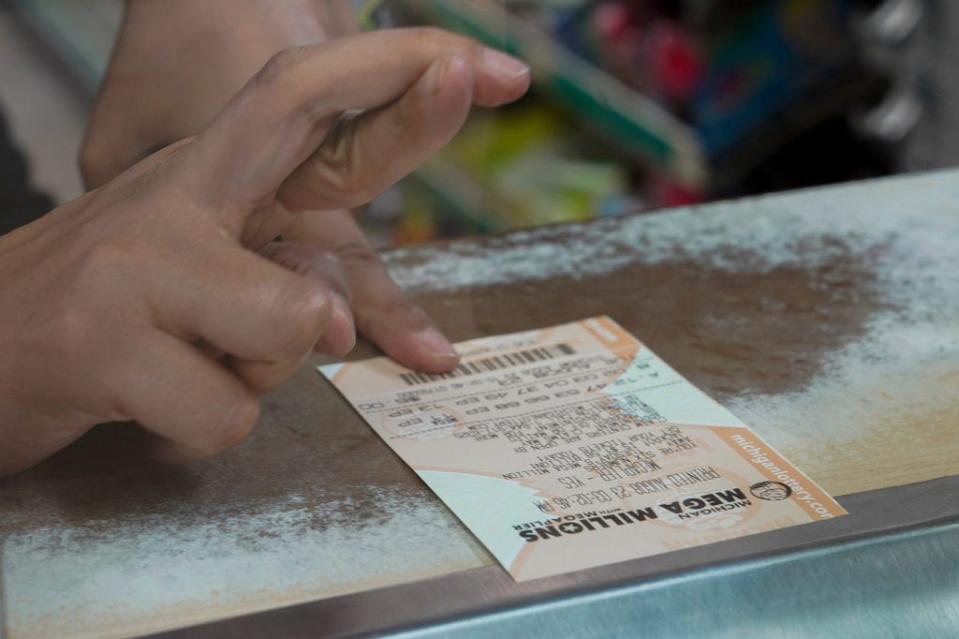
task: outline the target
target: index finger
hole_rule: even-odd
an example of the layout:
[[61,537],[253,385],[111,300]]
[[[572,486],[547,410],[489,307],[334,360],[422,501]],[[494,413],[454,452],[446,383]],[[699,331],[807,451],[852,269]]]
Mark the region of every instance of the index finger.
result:
[[475,104],[493,106],[517,99],[529,86],[529,69],[525,64],[505,54],[483,47],[472,40],[432,28],[381,31],[343,38],[318,45],[285,50],[273,57],[226,107],[189,148],[189,160],[184,165],[184,179],[196,196],[227,212],[231,228],[240,228],[251,207],[270,199],[286,178],[321,145],[331,125],[344,111],[370,109],[393,102],[406,92],[437,60],[452,55],[461,56],[472,64],[473,87],[469,87]]
[[353,295],[352,308],[358,329],[388,355],[404,366],[432,373],[448,372],[458,364],[459,358],[454,348],[423,310],[409,299],[391,277],[386,267],[348,211],[328,211],[324,212],[308,212],[297,219],[285,233],[291,237],[315,243],[337,255],[345,271]]

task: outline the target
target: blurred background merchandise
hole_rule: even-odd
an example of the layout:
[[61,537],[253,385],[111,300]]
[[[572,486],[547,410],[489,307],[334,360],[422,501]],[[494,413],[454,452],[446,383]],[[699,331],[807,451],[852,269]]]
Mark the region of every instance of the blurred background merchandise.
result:
[[[365,27],[433,24],[464,33],[521,56],[533,66],[534,84],[531,94],[515,105],[495,111],[476,110],[461,134],[440,156],[373,203],[364,219],[382,245],[617,215],[710,200],[955,164],[959,159],[959,76],[952,62],[958,59],[959,3],[942,0],[386,0],[355,3]],[[55,54],[89,101],[104,67],[122,9],[119,0],[6,0],[17,9],[12,14],[41,44]]]

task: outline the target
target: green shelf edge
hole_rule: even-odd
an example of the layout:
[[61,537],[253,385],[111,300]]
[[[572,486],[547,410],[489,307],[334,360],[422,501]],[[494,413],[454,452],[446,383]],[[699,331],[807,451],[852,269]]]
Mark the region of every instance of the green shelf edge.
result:
[[[594,126],[616,143],[621,150],[648,162],[669,174],[685,185],[703,188],[707,181],[708,169],[694,131],[664,111],[657,116],[670,124],[645,122],[607,104],[571,73],[558,69],[554,72],[543,64],[537,64],[537,59],[543,57],[532,51],[538,43],[521,42],[512,28],[497,34],[480,19],[483,9],[469,8],[475,3],[468,0],[461,2],[449,2],[442,0],[417,0],[413,5],[439,24],[532,62],[539,88],[579,117]],[[591,73],[604,77],[605,82],[618,82],[597,69],[592,69]],[[560,47],[543,34],[539,46],[548,41],[551,49]],[[673,128],[673,131],[663,133],[658,129]],[[649,102],[644,97],[637,95],[635,99]],[[585,67],[589,64],[583,62],[580,66]],[[510,21],[520,20],[510,17]]]

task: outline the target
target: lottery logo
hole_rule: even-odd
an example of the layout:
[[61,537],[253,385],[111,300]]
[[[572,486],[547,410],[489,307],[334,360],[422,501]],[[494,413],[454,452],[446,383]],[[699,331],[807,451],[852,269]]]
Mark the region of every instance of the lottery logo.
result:
[[762,500],[771,501],[779,501],[787,499],[792,493],[792,489],[784,483],[773,481],[761,481],[750,486],[750,493],[755,497]]

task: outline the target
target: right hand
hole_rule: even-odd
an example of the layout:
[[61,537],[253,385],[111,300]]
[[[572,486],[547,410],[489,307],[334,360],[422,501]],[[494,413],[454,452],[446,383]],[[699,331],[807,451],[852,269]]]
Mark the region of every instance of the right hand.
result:
[[[134,420],[160,438],[157,456],[172,462],[206,457],[244,438],[258,418],[258,396],[288,379],[330,330],[332,284],[282,266],[260,254],[302,210],[328,210],[361,205],[415,168],[452,137],[461,126],[472,103],[491,107],[516,99],[528,88],[529,76],[518,65],[463,38],[431,29],[378,32],[285,51],[272,59],[197,137],[168,146],[97,190],[0,239],[0,423],[0,475],[25,468],[67,445],[98,422]],[[355,109],[364,113],[342,123],[341,114]]]
[[[348,0],[126,0],[124,19],[89,122],[81,153],[81,169],[88,187],[98,187],[156,150],[200,132],[240,88],[274,54],[291,46],[324,42],[355,32]],[[348,329],[340,350],[330,355],[344,357],[355,343],[353,328],[402,365],[431,373],[447,373],[459,363],[456,351],[425,312],[403,293],[349,210],[300,211],[294,221],[284,229],[284,237],[301,245],[298,254],[309,252],[338,256],[348,297],[334,295],[334,314]]]

